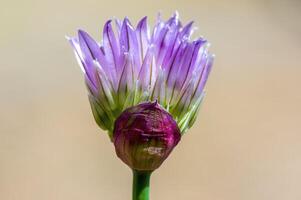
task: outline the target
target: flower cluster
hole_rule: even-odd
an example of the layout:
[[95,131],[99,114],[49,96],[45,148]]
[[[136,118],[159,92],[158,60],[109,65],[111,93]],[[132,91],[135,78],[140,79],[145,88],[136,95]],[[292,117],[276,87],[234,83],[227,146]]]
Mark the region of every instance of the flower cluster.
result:
[[199,38],[191,42],[190,37],[193,31],[192,21],[183,26],[176,14],[164,22],[159,16],[152,30],[148,27],[146,16],[139,21],[135,28],[126,17],[123,21],[115,20],[115,27],[111,19],[104,25],[102,42],[98,43],[87,33],[82,30],[78,30],[78,37],[68,38],[74,49],[78,61],[85,75],[85,79],[89,92],[89,98],[95,120],[102,129],[107,130],[111,139],[113,138],[114,123],[124,110],[143,102],[157,101],[173,118],[176,121],[182,135],[194,123],[203,95],[203,89],[207,80],[213,61],[213,55],[208,52],[208,42],[203,38]]

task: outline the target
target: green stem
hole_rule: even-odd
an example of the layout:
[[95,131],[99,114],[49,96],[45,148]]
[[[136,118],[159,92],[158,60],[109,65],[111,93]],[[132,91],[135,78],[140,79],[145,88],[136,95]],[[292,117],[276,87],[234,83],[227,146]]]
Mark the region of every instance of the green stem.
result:
[[147,171],[141,171],[133,170],[133,187],[132,196],[132,200],[149,200],[149,187],[151,172]]

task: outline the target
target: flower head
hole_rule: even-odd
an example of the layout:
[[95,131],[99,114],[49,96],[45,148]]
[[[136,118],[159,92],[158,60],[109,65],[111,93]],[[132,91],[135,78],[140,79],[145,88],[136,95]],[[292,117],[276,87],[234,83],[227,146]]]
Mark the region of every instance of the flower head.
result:
[[85,79],[89,92],[89,98],[95,120],[102,129],[107,130],[111,139],[113,139],[113,134],[114,124],[116,120],[127,108],[135,106],[143,102],[151,102],[156,100],[173,118],[176,122],[182,135],[194,123],[203,95],[203,89],[207,80],[213,61],[213,55],[208,52],[208,42],[203,38],[199,38],[191,42],[190,37],[193,31],[193,27],[191,22],[183,26],[179,19],[177,14],[176,14],[166,21],[162,21],[159,16],[152,30],[148,27],[146,16],[140,20],[135,28],[126,17],[122,22],[116,19],[114,30],[111,19],[106,23],[103,30],[103,37],[101,42],[97,43],[89,34],[82,30],[78,30],[78,38],[68,38],[74,49],[78,61],[85,75]]

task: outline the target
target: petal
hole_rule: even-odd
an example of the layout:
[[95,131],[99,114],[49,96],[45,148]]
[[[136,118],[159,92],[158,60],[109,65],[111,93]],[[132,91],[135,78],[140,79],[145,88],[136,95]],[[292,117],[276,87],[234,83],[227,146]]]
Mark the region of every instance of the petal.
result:
[[183,90],[189,83],[192,79],[193,74],[197,73],[196,72],[196,67],[199,63],[199,60],[200,62],[202,56],[202,52],[201,48],[203,47],[206,42],[206,40],[200,39],[197,40],[192,43],[195,45],[192,57],[189,65],[189,69],[186,76],[185,75],[185,80],[182,86],[181,85],[182,89],[180,90]]
[[151,43],[153,44],[157,41],[157,37],[158,39],[160,32],[161,34],[162,29],[165,28],[165,23],[161,21],[158,21],[156,25],[154,26],[151,36]]
[[171,102],[172,98],[173,99],[175,84],[177,77],[179,69],[183,61],[183,56],[185,52],[187,45],[187,43],[182,43],[178,50],[176,55],[172,61],[171,59],[171,63],[170,68],[167,74],[166,81],[167,86],[168,90],[166,91],[167,93],[167,98],[168,102]]
[[138,77],[139,84],[139,88],[143,90],[148,91],[150,88],[153,78],[152,76],[156,77],[155,76],[155,75],[153,72],[153,71],[155,67],[152,61],[153,61],[154,57],[154,52],[153,48],[149,48],[147,52],[144,60],[140,71]]
[[105,130],[109,130],[109,134],[110,138],[112,138],[113,124],[114,124],[115,118],[112,114],[113,113],[104,106],[104,105],[100,103],[99,99],[93,96],[94,95],[89,95],[89,99],[93,115],[95,120],[99,126]]
[[151,95],[151,100],[154,101],[158,101],[160,105],[166,105],[165,88],[164,74],[164,70],[161,68],[159,68],[159,70],[156,81],[154,85],[154,88]]
[[[138,41],[136,35],[136,34],[128,19],[126,18],[125,18],[122,25],[120,37],[121,51],[124,55],[124,53],[128,53],[132,56],[134,64],[135,67],[134,68],[135,76],[137,79],[138,73],[140,71],[141,65],[139,50]],[[124,59],[123,64],[125,61]]]
[[123,69],[119,82],[118,89],[119,103],[122,107],[126,101],[125,100],[129,93],[133,93],[134,87],[134,77],[133,64],[133,60],[131,59],[129,54],[127,54],[126,57],[126,62]]
[[115,103],[116,105],[113,95],[113,87],[111,83],[105,73],[103,69],[97,61],[94,61],[94,63],[97,67],[96,66],[97,71],[96,76],[97,85],[99,85],[99,97],[104,100],[104,103],[106,103],[108,107],[113,109],[116,107]]
[[181,95],[179,99],[177,101],[173,101],[172,105],[172,109],[171,111],[172,115],[176,116],[181,119],[182,118],[182,114],[187,112],[189,108],[191,100],[191,96],[193,95],[193,84],[192,81]]
[[82,30],[79,30],[79,36],[86,44],[89,49],[90,52],[93,59],[100,61],[98,62],[103,62],[104,60],[104,55],[100,48],[100,47],[97,43],[89,34]]
[[161,31],[161,33],[156,44],[158,48],[157,49],[156,55],[157,59],[157,65],[161,66],[163,62],[164,58],[170,58],[172,50],[173,50],[175,43],[176,38],[177,40],[178,34],[179,24],[176,18],[171,18],[166,24],[166,29],[162,29],[165,31]]
[[143,17],[139,22],[136,29],[136,33],[138,40],[139,49],[140,53],[140,58],[141,56],[140,62],[142,63],[144,58],[146,54],[146,52],[150,42],[149,30],[147,24],[147,17]]
[[86,74],[86,71],[84,67],[82,54],[81,51],[78,40],[77,38],[70,37],[66,37],[67,39],[70,43],[72,47],[77,61],[80,66],[81,70]]
[[210,54],[208,54],[207,57],[206,63],[204,69],[197,85],[195,93],[194,98],[196,98],[201,95],[201,94],[203,91],[205,85],[207,81],[209,74],[211,71],[214,59],[214,56]]
[[87,39],[83,33],[83,31],[79,30],[78,34],[79,36],[79,44],[81,51],[82,62],[86,72],[86,76],[92,81],[90,82],[96,86],[96,80],[95,73],[96,71],[94,63],[94,58],[92,54],[93,50],[92,48],[91,50],[91,46],[89,46],[87,41],[85,40]]
[[193,54],[195,46],[194,44],[188,44],[188,45],[182,59],[183,60],[181,66],[180,64],[179,68],[176,81],[175,84],[175,89],[179,91],[180,91],[183,85],[189,71],[190,66],[192,59]]
[[110,68],[110,72],[112,80],[113,81],[115,90],[117,89],[118,80],[117,78],[122,69],[121,68],[120,52],[119,46],[116,39],[115,35],[112,28],[111,21],[110,19],[109,21],[107,21],[104,27],[103,34],[103,47],[105,54],[106,59],[108,67]]
[[183,41],[184,42],[188,42],[189,36],[187,35],[190,35],[191,30],[193,23],[194,22],[191,22],[188,24],[180,30],[176,30],[178,31],[177,36],[174,42],[172,52],[171,51],[170,55],[175,55],[177,50]]
[[121,28],[122,27],[122,23],[119,19],[115,18],[114,21],[115,21],[115,25],[117,33],[118,38],[119,37]]
[[86,44],[87,48],[88,47],[93,60],[97,60],[104,69],[107,75],[110,76],[110,72],[107,70],[109,70],[107,66],[109,64],[107,64],[103,49],[99,46],[95,40],[86,32],[82,30],[79,30],[79,34],[82,39]]
[[190,22],[185,26],[183,27],[180,33],[180,36],[181,40],[189,40],[189,39],[193,32],[192,26],[194,22],[192,21]]

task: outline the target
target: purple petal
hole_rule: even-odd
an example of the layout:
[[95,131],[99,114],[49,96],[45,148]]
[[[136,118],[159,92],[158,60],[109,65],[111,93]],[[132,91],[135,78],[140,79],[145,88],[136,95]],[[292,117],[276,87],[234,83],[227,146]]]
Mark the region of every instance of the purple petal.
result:
[[181,42],[180,41],[178,38],[178,34],[179,34],[177,30],[173,30],[172,32],[171,30],[165,39],[165,45],[166,47],[164,52],[164,56],[160,57],[158,63],[162,64],[162,66],[168,70],[168,67],[170,67],[168,64],[169,60],[173,58],[176,54],[178,48]]
[[[101,48],[93,38],[87,33],[85,31],[79,30],[79,34],[82,39],[84,40],[86,44],[89,49],[90,52],[93,59],[93,60],[97,60],[104,68],[107,66],[106,59],[103,50]],[[108,73],[106,69],[104,70]]]
[[117,33],[118,38],[119,37],[122,25],[122,23],[119,19],[115,18],[114,21],[115,21],[115,25]]
[[174,85],[177,78],[178,70],[179,70],[178,66],[182,63],[181,59],[185,51],[185,49],[187,45],[187,43],[182,43],[180,47],[178,49],[175,55],[172,59],[170,59],[168,66],[171,66],[163,70],[165,71],[164,75],[164,79],[166,84],[166,101],[170,103],[173,97],[174,91]]
[[191,103],[191,98],[193,94],[193,85],[192,83],[188,85],[188,86],[185,90],[181,95],[179,99],[175,101],[176,106],[175,107],[174,109],[176,110],[178,116],[181,117],[182,113],[184,113],[189,107]]
[[165,89],[166,89],[164,81],[164,70],[160,68],[157,76],[156,79],[154,86],[153,91],[151,95],[151,99],[152,101],[156,100],[160,103],[158,104],[164,105],[166,101],[166,93]]
[[152,76],[156,76],[154,75],[156,74],[152,73],[155,67],[153,63],[152,63],[154,55],[153,49],[151,48],[149,48],[147,52],[144,60],[140,71],[138,77],[138,79],[140,86],[143,90],[149,90],[149,88],[152,82],[153,78]]
[[171,104],[174,104],[178,100],[182,87],[187,76],[187,74],[189,70],[190,63],[194,48],[194,45],[189,43],[188,43],[182,56],[181,57],[180,61],[173,67],[178,69],[177,72],[175,70],[174,78],[171,83],[173,84],[172,95],[170,101]]
[[112,28],[111,21],[110,19],[109,21],[107,21],[104,27],[103,34],[103,48],[104,50],[107,63],[107,64],[110,69],[111,74],[113,81],[115,89],[117,88],[117,74],[122,70],[121,68],[121,64],[119,52],[120,52],[119,46],[116,39],[115,35]]
[[78,34],[79,38],[79,45],[82,53],[81,53],[83,65],[85,69],[86,73],[86,76],[90,79],[92,84],[96,85],[95,74],[96,70],[94,64],[94,60],[93,53],[92,55],[93,50],[88,44],[86,35],[83,31],[79,30]]
[[[178,22],[175,18],[172,18],[166,25],[166,27],[167,31],[160,34],[164,34],[162,38],[160,36],[156,42],[157,48],[156,58],[157,56],[157,65],[161,66],[164,62],[164,60],[169,59],[170,59],[171,55],[172,52],[175,46],[175,43],[178,36],[179,23]],[[163,67],[165,67],[164,64]]]
[[188,44],[184,55],[183,56],[181,66],[180,64],[179,68],[176,81],[175,84],[175,89],[179,91],[182,87],[189,71],[191,62],[192,60],[193,53],[195,48],[195,45],[193,44]]
[[183,61],[183,57],[187,47],[187,43],[182,43],[174,59],[170,61],[171,63],[170,69],[167,75],[167,86],[173,89],[175,81],[176,80],[180,65],[181,65]]
[[187,24],[187,25],[183,27],[182,31],[180,32],[180,36],[181,40],[188,40],[190,37],[192,33],[192,26],[194,22],[192,20],[191,22]]
[[213,64],[214,58],[214,56],[210,54],[208,54],[208,56],[206,64],[204,68],[203,72],[196,89],[195,96],[200,96],[203,91],[204,87],[206,83],[210,72]]
[[[118,93],[122,95],[125,99],[125,93],[128,91],[126,90],[130,91],[133,90],[134,86],[134,78],[133,63],[133,59],[130,58],[130,55],[126,55],[125,61],[126,59],[126,61],[123,69],[121,75],[118,87]],[[122,99],[123,101],[125,100],[123,99]]]
[[174,41],[173,46],[173,47],[169,53],[169,55],[175,55],[177,51],[177,50],[182,42],[188,42],[188,40],[191,30],[193,23],[194,22],[191,22],[185,26],[181,31],[178,28],[177,32],[177,36]]
[[193,43],[195,46],[191,60],[190,59],[189,69],[185,77],[185,81],[183,83],[181,87],[182,89],[186,87],[192,79],[193,74],[197,73],[196,72],[196,68],[199,63],[199,61],[202,56],[202,54],[200,50],[206,42],[205,40],[201,39],[194,41]]
[[147,17],[144,17],[138,24],[136,29],[136,33],[138,40],[139,49],[140,53],[140,58],[141,56],[140,62],[142,63],[144,58],[146,54],[147,49],[149,45],[150,40],[149,31],[147,24]]
[[122,26],[120,36],[121,51],[124,55],[124,53],[128,53],[132,56],[135,68],[134,67],[135,77],[137,77],[138,73],[140,70],[141,66],[139,50],[138,41],[135,32],[128,19],[126,18],[125,18]]
[[110,81],[107,77],[104,70],[103,69],[96,60],[95,63],[94,61],[95,65],[98,66],[97,69],[97,73],[96,80],[97,84],[99,87],[99,93],[100,97],[106,101],[107,101],[108,105],[112,106],[110,107],[113,108],[114,108],[115,104],[113,97],[112,90],[113,92],[113,87]]
[[99,94],[99,90],[98,85],[97,85],[90,80],[88,76],[85,76],[85,82],[89,91],[89,93],[95,96],[98,96]]
[[82,53],[80,48],[79,43],[77,38],[74,38],[66,37],[67,39],[70,43],[72,47],[75,54],[76,59],[82,70],[86,75],[86,69],[85,71],[83,60]]

